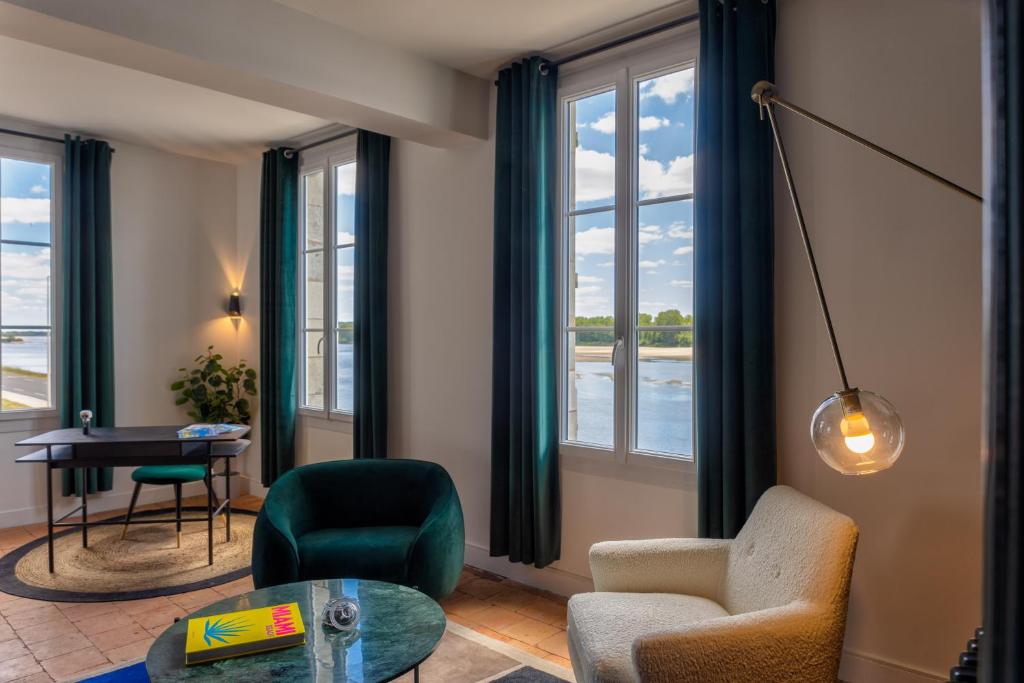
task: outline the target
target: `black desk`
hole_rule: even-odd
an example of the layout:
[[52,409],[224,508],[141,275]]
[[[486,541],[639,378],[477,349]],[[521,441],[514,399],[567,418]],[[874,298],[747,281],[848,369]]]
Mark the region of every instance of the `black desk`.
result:
[[[207,490],[207,516],[182,519],[189,522],[206,521],[208,528],[208,563],[213,564],[213,520],[224,512],[227,529],[227,537],[230,541],[230,497],[231,459],[244,452],[249,442],[240,439],[249,433],[249,427],[231,433],[201,438],[180,439],[177,435],[178,426],[148,427],[92,428],[87,436],[79,428],[60,429],[19,441],[15,445],[42,448],[17,459],[18,463],[46,464],[49,570],[54,572],[53,537],[55,527],[81,527],[83,547],[88,547],[88,527],[103,525],[124,525],[124,521],[103,520],[88,522],[86,476],[82,477],[81,505],[57,520],[53,519],[52,473],[54,469],[78,469],[90,467],[109,467],[201,464],[206,466],[210,485]],[[226,482],[225,501],[214,510],[212,487],[214,476],[223,476]],[[223,475],[214,474],[214,462],[221,458],[225,465]],[[131,520],[130,524],[167,523],[166,520],[144,520]],[[64,522],[80,510],[82,514],[81,522]]]

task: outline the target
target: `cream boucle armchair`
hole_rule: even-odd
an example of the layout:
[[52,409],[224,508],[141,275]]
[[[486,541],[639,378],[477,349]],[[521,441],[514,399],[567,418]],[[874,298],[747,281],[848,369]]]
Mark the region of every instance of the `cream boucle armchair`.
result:
[[785,486],[776,486],[765,492],[735,540],[679,539],[604,542],[590,549],[590,563],[596,592],[577,594],[569,600],[568,641],[573,668],[580,683],[616,683],[622,681],[728,683],[791,683],[836,681],[842,645],[850,581],[858,532],[853,520]]

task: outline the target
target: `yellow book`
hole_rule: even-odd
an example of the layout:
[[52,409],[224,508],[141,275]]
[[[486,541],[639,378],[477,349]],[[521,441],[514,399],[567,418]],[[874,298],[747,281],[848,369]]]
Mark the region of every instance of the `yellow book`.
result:
[[189,619],[186,643],[186,664],[190,665],[289,647],[305,643],[304,626],[298,604],[292,603]]

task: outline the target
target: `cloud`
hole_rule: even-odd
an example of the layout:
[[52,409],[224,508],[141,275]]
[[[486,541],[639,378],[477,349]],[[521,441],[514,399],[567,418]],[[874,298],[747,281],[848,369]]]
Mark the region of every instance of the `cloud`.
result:
[[692,287],[693,285],[692,280],[671,280],[669,284],[673,286],[680,287]]
[[610,267],[614,267],[614,262],[612,261],[607,261],[599,264],[597,264],[601,267],[606,267],[606,268]]
[[670,238],[677,239],[693,239],[693,228],[682,222],[676,222],[671,225],[667,234]]
[[640,226],[638,238],[640,246],[662,239],[662,232],[660,226],[654,225],[650,225],[646,226]]
[[34,194],[42,194],[46,192],[46,188],[44,186],[36,184],[38,185],[34,185],[30,188],[30,192]]
[[576,254],[610,254],[614,253],[614,244],[615,236],[613,227],[602,227],[600,228],[592,228],[576,234],[575,239],[575,246]]
[[586,125],[592,129],[603,134],[614,134],[615,130],[615,112],[607,112],[596,121]]
[[605,153],[586,149],[581,147],[575,150],[575,193],[577,202],[610,199],[614,196],[615,162],[613,154]]
[[641,143],[638,147],[639,154],[642,156],[646,156],[649,152],[649,145]]
[[668,118],[652,116],[642,116],[639,120],[639,131],[646,131],[657,130],[658,128],[671,126],[671,122]]
[[661,259],[656,261],[652,260],[641,260],[638,264],[639,268],[644,269],[650,269],[655,268],[666,263],[665,260]]
[[337,237],[337,242],[338,246],[342,246],[351,244],[355,244],[355,234],[345,231],[339,231]]
[[603,279],[599,277],[590,275],[583,275],[577,274],[576,278],[577,280],[577,284],[582,283],[599,283],[603,282]]
[[350,163],[337,167],[336,171],[337,193],[341,195],[355,196],[356,186],[356,163]]
[[33,252],[5,251],[0,259],[0,269],[3,281],[44,280],[50,276],[51,269],[49,249],[41,249]]
[[674,255],[683,255],[688,254],[693,252],[693,246],[685,246],[676,248],[673,252]]
[[50,223],[50,199],[28,198],[0,197],[0,214],[4,223],[20,223],[24,224],[43,223]]
[[656,160],[641,156],[639,163],[639,182],[642,198],[650,198],[687,193],[692,191],[693,185],[693,155],[684,155],[672,159],[666,166]]
[[645,81],[641,89],[641,98],[645,99],[653,97],[658,97],[668,104],[673,104],[680,95],[692,93],[694,85],[694,69],[690,68]]

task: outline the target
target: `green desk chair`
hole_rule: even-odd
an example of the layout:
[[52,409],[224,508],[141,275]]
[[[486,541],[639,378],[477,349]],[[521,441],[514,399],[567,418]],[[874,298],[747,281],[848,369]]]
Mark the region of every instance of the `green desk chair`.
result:
[[[215,509],[220,507],[220,501],[207,474],[206,465],[173,465],[171,466],[143,466],[134,470],[131,476],[135,484],[124,526],[120,537],[125,540],[133,511],[143,485],[173,485],[175,490],[177,547],[181,545],[182,511],[182,488],[184,484],[195,482],[204,481],[213,499]],[[233,441],[212,444],[212,453],[214,457],[222,457],[226,455],[239,455],[249,447],[251,441],[244,439],[238,439]],[[215,473],[214,476],[231,476],[238,473],[232,471],[228,462],[223,473]]]
[[252,571],[256,588],[306,580],[337,578],[375,579],[410,586],[438,600],[450,594],[457,584],[463,565],[465,545],[463,517],[457,491],[448,473],[436,463],[411,460],[348,460],[313,464],[290,470],[278,479],[268,491],[253,530]]
[[182,489],[184,484],[193,482],[204,481],[215,502],[215,507],[219,507],[219,502],[207,474],[207,469],[205,465],[173,465],[169,466],[145,466],[135,469],[131,476],[135,484],[124,526],[120,537],[125,540],[133,511],[143,485],[173,485],[175,494],[176,510],[175,518],[177,537],[177,548],[181,546],[182,514]]

